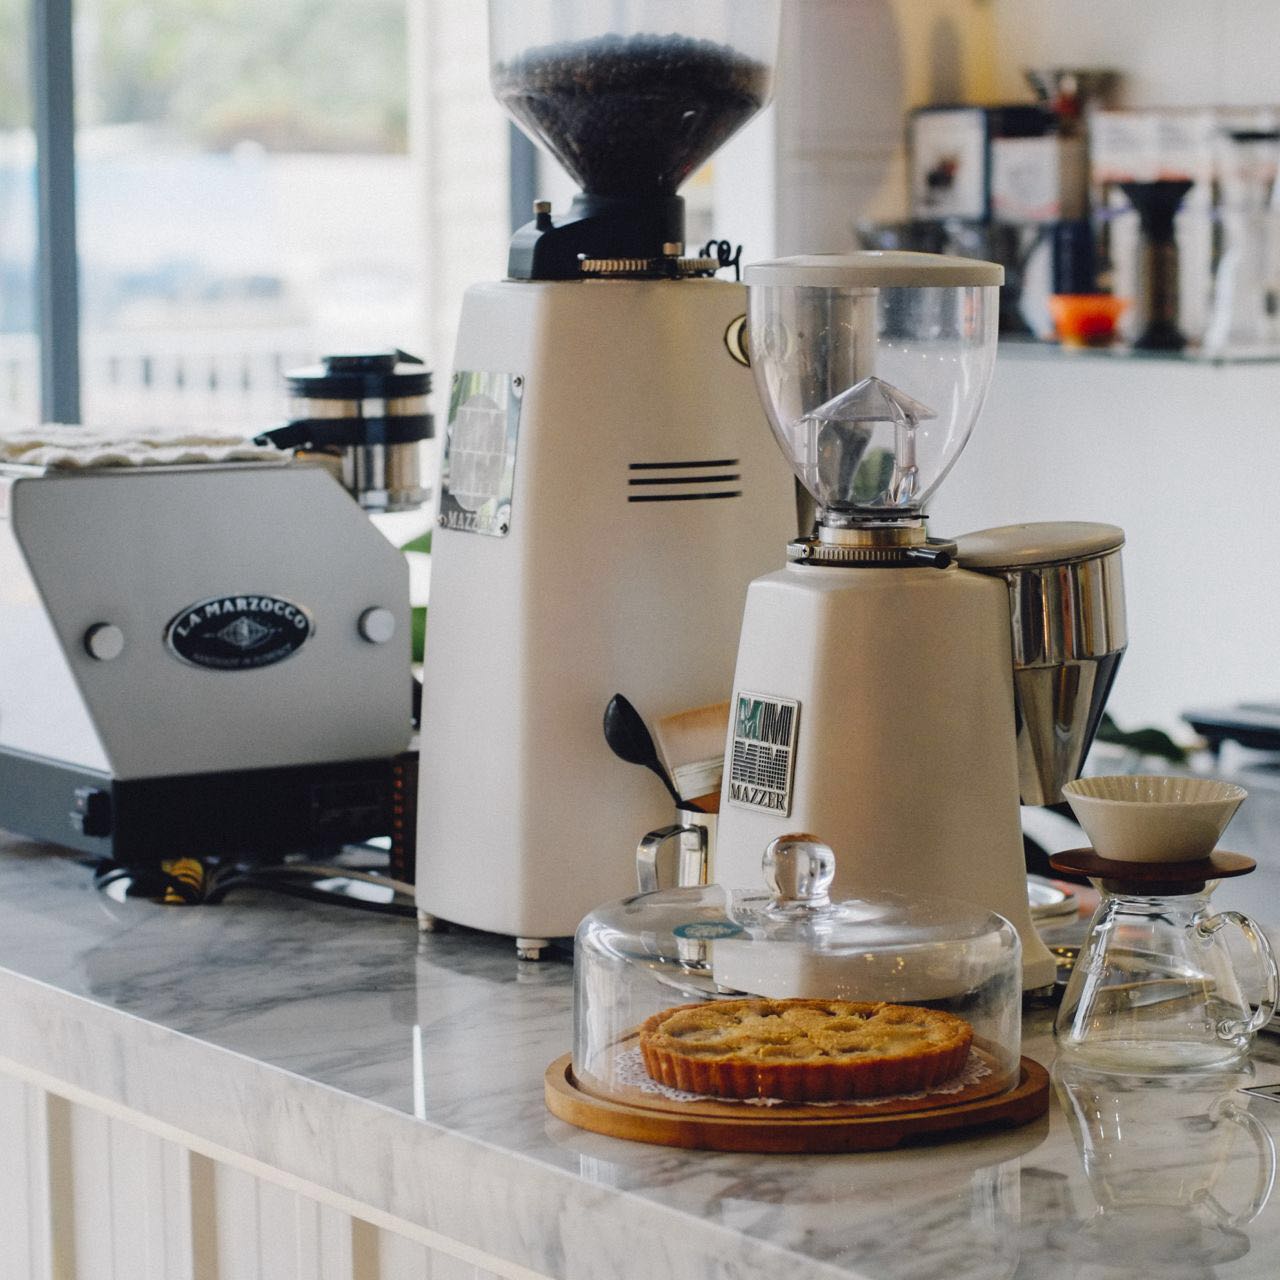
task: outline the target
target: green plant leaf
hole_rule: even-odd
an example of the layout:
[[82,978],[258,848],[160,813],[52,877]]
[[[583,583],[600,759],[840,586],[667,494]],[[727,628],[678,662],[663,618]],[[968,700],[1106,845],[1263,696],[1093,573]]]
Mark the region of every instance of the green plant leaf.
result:
[[1158,757],[1177,764],[1185,763],[1188,757],[1188,751],[1179,745],[1163,731],[1152,727],[1129,731],[1121,730],[1110,715],[1103,713],[1097,733],[1097,740],[1125,747],[1140,754]]
[[411,614],[411,647],[412,661],[416,663],[424,662],[427,612],[427,606],[412,607]]

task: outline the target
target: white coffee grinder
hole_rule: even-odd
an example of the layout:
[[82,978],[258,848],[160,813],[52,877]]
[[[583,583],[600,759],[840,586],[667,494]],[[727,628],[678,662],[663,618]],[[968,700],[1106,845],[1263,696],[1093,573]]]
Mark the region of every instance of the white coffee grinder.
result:
[[496,94],[522,127],[549,149],[584,188],[564,215],[542,204],[511,244],[508,280],[474,286],[466,296],[454,362],[425,655],[417,898],[425,927],[440,919],[516,937],[521,955],[536,956],[550,937],[571,934],[588,909],[633,890],[636,836],[670,820],[670,801],[652,774],[619,763],[604,744],[600,719],[611,696],[620,691],[650,719],[727,698],[745,589],[795,531],[795,498],[770,445],[741,339],[747,300],[742,285],[714,279],[720,259],[685,255],[681,182],[764,104],[770,95],[779,23],[779,0],[581,0],[575,4],[490,0],[492,79]]
[[734,680],[715,869],[721,884],[754,885],[762,847],[784,832],[806,829],[842,851],[836,889],[842,897],[886,891],[952,895],[996,910],[1022,935],[1025,987],[1051,984],[1055,965],[1031,923],[1018,804],[1056,802],[1062,784],[1078,775],[1126,643],[1118,528],[1087,524],[1032,524],[985,531],[948,543],[927,537],[924,508],[967,442],[993,374],[1001,268],[996,264],[924,254],[869,252],[787,259],[748,267],[749,331],[755,376],[777,442],[820,509],[816,535],[790,543],[787,566],[751,583]]

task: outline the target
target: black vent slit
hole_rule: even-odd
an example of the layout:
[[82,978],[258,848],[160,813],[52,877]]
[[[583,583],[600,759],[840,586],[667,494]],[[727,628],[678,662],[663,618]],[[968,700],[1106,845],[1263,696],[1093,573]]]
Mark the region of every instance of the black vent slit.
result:
[[709,501],[734,499],[742,496],[739,460],[735,458],[670,461],[644,461],[629,463],[628,501],[635,503]]

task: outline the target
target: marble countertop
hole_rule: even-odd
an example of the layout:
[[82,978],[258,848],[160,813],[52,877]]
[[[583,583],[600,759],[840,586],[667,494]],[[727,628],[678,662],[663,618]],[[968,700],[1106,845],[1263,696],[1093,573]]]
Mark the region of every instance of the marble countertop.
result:
[[[895,1280],[1167,1276],[1274,1277],[1280,1264],[1280,1193],[1265,1204],[1280,1126],[1280,1104],[1238,1092],[1241,1085],[1280,1082],[1280,1039],[1260,1038],[1251,1080],[1235,1077],[1133,1088],[1131,1079],[1062,1079],[1049,1116],[1021,1129],[884,1153],[841,1156],[737,1156],[642,1146],[587,1134],[549,1116],[542,1101],[543,1069],[571,1045],[571,966],[563,955],[535,964],[517,962],[509,941],[470,934],[418,935],[413,923],[255,892],[233,895],[222,907],[176,908],[112,900],[94,890],[88,869],[66,854],[0,835],[0,1058],[262,1164],[538,1272],[571,1280],[672,1280],[761,1278]],[[1280,858],[1267,835],[1280,829],[1280,791],[1245,805],[1229,843],[1264,862],[1257,876],[1220,887],[1223,902],[1280,922]],[[1028,1013],[1024,1051],[1048,1065],[1053,1058],[1049,1009]]]

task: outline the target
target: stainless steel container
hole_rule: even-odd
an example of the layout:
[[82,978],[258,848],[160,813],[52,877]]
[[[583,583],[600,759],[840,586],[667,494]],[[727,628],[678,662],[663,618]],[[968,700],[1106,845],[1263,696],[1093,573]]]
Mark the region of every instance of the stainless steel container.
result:
[[1025,804],[1046,805],[1062,800],[1062,786],[1077,777],[1095,735],[1127,641],[1121,557],[1124,532],[1112,525],[1065,522],[1000,527],[969,534],[957,540],[957,559],[962,568],[1005,578],[1009,588],[1021,799]]
[[417,509],[431,496],[421,479],[421,442],[435,434],[428,403],[432,375],[419,359],[398,351],[325,357],[321,365],[292,371],[286,375],[291,395],[291,421],[259,438],[325,462],[363,509],[370,512],[393,512]]

